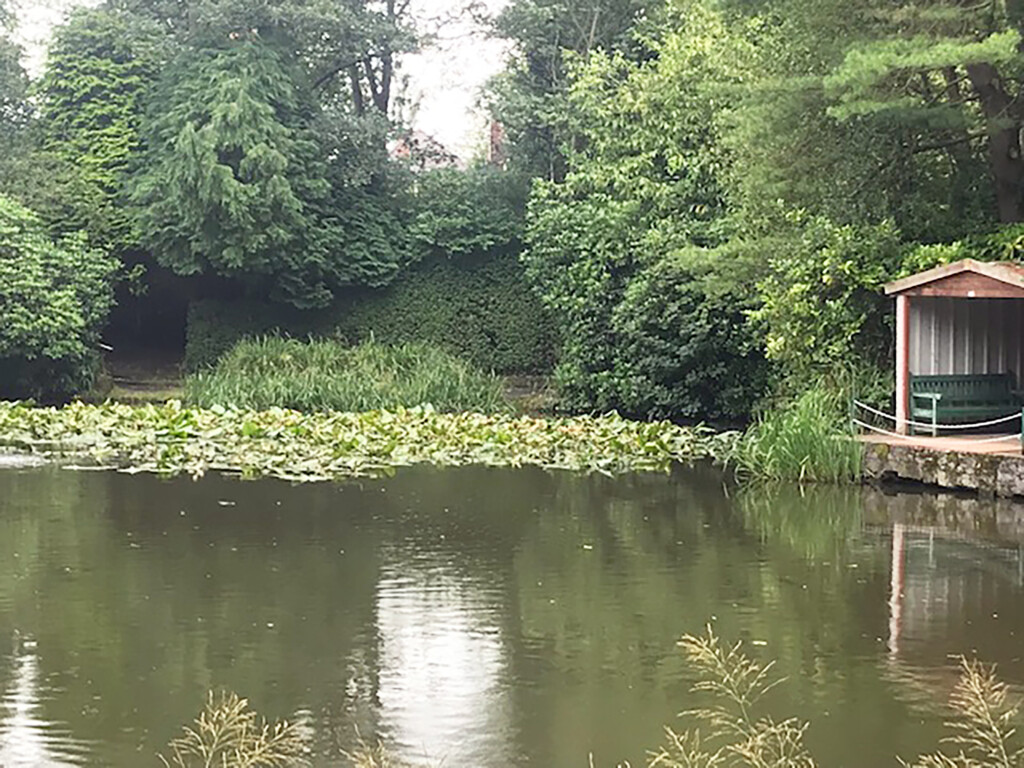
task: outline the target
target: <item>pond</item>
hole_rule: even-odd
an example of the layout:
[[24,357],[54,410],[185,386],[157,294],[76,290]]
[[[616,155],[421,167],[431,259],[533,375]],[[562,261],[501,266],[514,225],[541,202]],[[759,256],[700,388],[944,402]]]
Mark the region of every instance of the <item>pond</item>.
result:
[[413,468],[380,481],[302,486],[210,476],[200,481],[38,468],[0,470],[0,762],[1,766],[156,766],[156,753],[198,712],[207,689],[236,690],[267,716],[297,719],[310,734],[314,766],[341,765],[357,734],[381,738],[410,763],[452,768],[514,766],[586,767],[591,752],[596,766],[643,765],[645,750],[660,744],[663,724],[684,725],[676,714],[693,705],[692,678],[676,642],[712,622],[723,639],[743,639],[756,657],[775,660],[787,680],[766,702],[774,714],[811,718],[808,743],[823,766],[880,767],[936,747],[961,652],[999,663],[1001,677],[1015,686],[1024,684],[1024,510],[1007,503],[857,489],[736,489],[710,469],[610,478],[529,470]]

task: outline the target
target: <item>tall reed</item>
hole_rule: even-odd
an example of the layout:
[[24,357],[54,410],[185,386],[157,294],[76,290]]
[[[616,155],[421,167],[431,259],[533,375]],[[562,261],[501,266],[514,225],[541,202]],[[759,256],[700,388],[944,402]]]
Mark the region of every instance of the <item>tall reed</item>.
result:
[[846,423],[844,398],[840,394],[814,388],[794,401],[766,413],[755,422],[738,442],[732,459],[742,473],[758,479],[805,482],[847,483],[856,481],[861,475],[862,448]]
[[190,376],[186,383],[186,401],[199,406],[230,405],[257,410],[278,406],[303,411],[364,411],[430,404],[441,412],[467,411],[495,412],[509,409],[498,377],[484,372],[432,345],[408,342],[394,347],[371,342],[352,348],[330,340],[302,341],[271,336],[241,341],[212,369]]

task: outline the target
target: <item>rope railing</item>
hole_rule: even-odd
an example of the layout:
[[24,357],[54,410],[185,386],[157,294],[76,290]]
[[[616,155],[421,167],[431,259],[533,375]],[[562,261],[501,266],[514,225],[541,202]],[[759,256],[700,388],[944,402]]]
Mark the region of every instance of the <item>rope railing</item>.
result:
[[887,419],[893,422],[898,426],[901,424],[925,429],[962,430],[976,429],[1015,421],[1020,422],[1022,418],[1021,412],[1012,413],[1004,417],[987,421],[967,424],[946,424],[926,422],[920,422],[908,419],[902,419],[872,407],[854,398],[853,405],[867,412]]
[[[870,431],[890,437],[907,441],[915,441],[920,440],[922,436],[900,434],[874,426],[858,419],[852,417],[851,421],[854,425]],[[1020,441],[1022,438],[1022,433],[1018,432],[1017,434],[1009,435],[1002,435],[990,438],[971,440],[971,444],[988,444],[1006,441]]]

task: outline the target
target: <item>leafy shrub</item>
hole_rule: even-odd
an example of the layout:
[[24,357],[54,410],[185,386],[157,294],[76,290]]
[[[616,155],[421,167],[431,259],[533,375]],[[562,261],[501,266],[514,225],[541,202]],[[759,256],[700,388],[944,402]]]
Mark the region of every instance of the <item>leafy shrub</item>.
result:
[[95,370],[96,356],[94,348],[113,301],[112,278],[118,263],[104,253],[87,247],[82,236],[71,237],[55,242],[49,238],[40,219],[32,212],[9,198],[0,195],[0,397],[50,399],[60,398],[90,388]]
[[766,391],[768,367],[763,354],[761,340],[751,331],[745,314],[755,306],[755,298],[749,284],[742,286],[743,264],[730,258],[730,274],[708,262],[708,253],[699,249],[690,249],[663,259],[630,281],[622,302],[613,310],[613,327],[620,339],[614,373],[618,405],[627,413],[659,418],[703,419],[733,423],[744,420]]
[[903,252],[898,232],[889,224],[870,227],[840,226],[820,217],[805,221],[793,217],[792,228],[760,243],[770,260],[770,272],[759,288],[763,305],[755,314],[755,319],[763,324],[767,339],[767,356],[778,365],[782,392],[790,394],[802,392],[824,380],[837,384],[836,376],[847,376],[850,370],[890,370],[893,356],[892,301],[882,293],[882,286],[898,275]]
[[852,437],[849,427],[843,425],[844,398],[830,391],[819,388],[807,391],[795,401],[768,412],[757,420],[738,443],[735,452],[735,461],[741,471],[760,479],[808,482],[852,482],[860,478],[862,447]]
[[467,255],[518,246],[521,239],[527,186],[523,178],[486,166],[464,171],[446,168],[434,170],[417,175],[415,183],[415,212],[410,229],[415,244],[424,254]]
[[430,404],[439,411],[498,411],[506,408],[500,380],[473,367],[439,349],[421,342],[393,346],[371,343],[349,348],[331,340],[303,341],[273,337],[240,341],[213,369],[192,375],[186,382],[186,397],[190,402],[202,406],[222,405],[253,409],[284,407],[304,411],[363,411]]
[[[769,370],[763,354],[763,342],[746,315],[756,307],[756,255],[741,245],[714,249],[684,248],[632,268],[632,276],[623,277],[620,271],[583,256],[547,281],[545,297],[562,326],[564,338],[556,376],[562,408],[577,412],[617,410],[634,417],[714,421],[732,423],[745,421],[766,390]],[[550,264],[533,269],[552,273]]]
[[288,307],[241,302],[196,301],[189,309],[185,363],[188,370],[195,371],[213,364],[241,338],[277,331],[294,336],[336,336],[351,343],[372,340],[392,345],[421,341],[444,348],[482,368],[502,373],[537,373],[549,371],[554,363],[555,332],[549,315],[529,288],[513,252],[495,252],[484,255],[474,254],[455,258],[433,257],[406,270],[393,284],[383,289],[350,291],[324,312],[301,312]]

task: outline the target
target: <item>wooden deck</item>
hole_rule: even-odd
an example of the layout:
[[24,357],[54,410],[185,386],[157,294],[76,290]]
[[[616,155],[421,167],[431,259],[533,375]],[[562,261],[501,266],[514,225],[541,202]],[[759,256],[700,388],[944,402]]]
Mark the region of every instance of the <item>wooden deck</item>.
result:
[[1006,435],[1006,439],[998,442],[992,442],[999,434],[931,437],[920,435],[898,437],[878,434],[866,434],[858,437],[862,442],[873,445],[904,446],[919,448],[940,452],[1002,456],[1022,456],[1021,440],[1015,435]]

